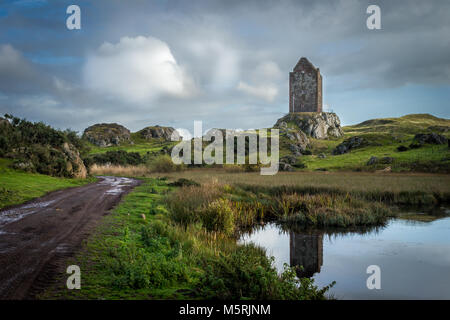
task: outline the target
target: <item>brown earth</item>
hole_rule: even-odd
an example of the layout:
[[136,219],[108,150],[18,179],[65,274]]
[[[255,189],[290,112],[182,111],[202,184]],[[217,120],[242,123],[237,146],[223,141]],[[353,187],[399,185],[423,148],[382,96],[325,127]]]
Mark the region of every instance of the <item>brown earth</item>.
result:
[[79,250],[83,240],[89,236],[103,216],[107,215],[112,208],[117,205],[123,195],[139,184],[139,180],[113,177],[100,177],[100,181],[85,186],[57,191],[19,206],[0,211],[0,300],[21,299],[32,299],[52,282],[55,278],[66,270],[66,260]]

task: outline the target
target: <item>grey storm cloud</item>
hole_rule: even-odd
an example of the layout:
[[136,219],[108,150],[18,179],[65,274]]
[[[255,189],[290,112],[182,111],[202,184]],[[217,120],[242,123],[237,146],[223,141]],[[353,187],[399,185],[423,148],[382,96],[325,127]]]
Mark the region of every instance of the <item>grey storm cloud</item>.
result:
[[[450,1],[376,1],[382,11],[382,29],[373,31],[366,28],[366,8],[372,1],[341,0],[307,1],[233,1],[111,1],[80,2],[82,17],[82,31],[65,30],[65,9],[70,3],[60,2],[56,5],[44,4],[33,9],[8,5],[8,15],[0,17],[0,28],[7,31],[0,36],[0,112],[6,112],[36,120],[42,120],[61,128],[69,127],[80,130],[96,122],[119,122],[134,130],[152,124],[191,128],[193,120],[204,120],[206,127],[252,128],[271,126],[287,109],[288,74],[301,56],[306,56],[321,69],[326,86],[325,103],[331,103],[339,114],[339,105],[334,105],[333,94],[352,94],[368,89],[394,89],[409,85],[450,87]],[[435,109],[443,116],[449,116],[445,103]],[[351,101],[350,97],[340,116],[345,120]],[[366,120],[363,109],[358,119]]]

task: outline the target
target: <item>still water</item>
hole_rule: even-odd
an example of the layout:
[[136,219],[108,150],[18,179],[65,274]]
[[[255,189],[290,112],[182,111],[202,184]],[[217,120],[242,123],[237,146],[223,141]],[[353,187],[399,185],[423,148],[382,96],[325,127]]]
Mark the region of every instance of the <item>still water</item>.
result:
[[[414,220],[392,219],[385,226],[366,230],[340,231],[334,230],[302,230],[301,228],[287,229],[275,224],[269,224],[255,229],[250,233],[242,235],[241,242],[252,242],[267,249],[267,254],[275,257],[275,265],[279,271],[283,270],[284,263],[303,266],[303,270],[298,272],[299,277],[314,277],[316,285],[325,286],[336,280],[336,285],[329,291],[336,299],[450,299],[450,215],[438,216],[434,221],[424,222]],[[366,272],[368,265],[378,265],[381,270],[381,289],[367,289],[366,282],[369,276]]]

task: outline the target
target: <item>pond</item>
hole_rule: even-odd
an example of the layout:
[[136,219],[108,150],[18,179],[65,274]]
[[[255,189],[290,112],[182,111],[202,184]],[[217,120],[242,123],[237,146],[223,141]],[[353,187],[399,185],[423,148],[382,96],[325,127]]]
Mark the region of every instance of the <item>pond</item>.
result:
[[[335,299],[450,299],[450,210],[442,208],[437,212],[428,213],[418,212],[407,215],[403,218],[390,219],[384,226],[367,229],[339,230],[335,229],[313,230],[306,230],[298,226],[285,226],[274,224],[256,227],[251,232],[242,235],[240,242],[247,243],[252,242],[266,249],[268,255],[274,256],[277,269],[281,272],[285,263],[291,266],[304,266],[296,273],[300,277],[312,277],[317,285],[324,286],[336,280],[336,284],[329,292]],[[366,269],[372,265],[379,266],[381,289],[368,289],[366,282],[369,276]]]

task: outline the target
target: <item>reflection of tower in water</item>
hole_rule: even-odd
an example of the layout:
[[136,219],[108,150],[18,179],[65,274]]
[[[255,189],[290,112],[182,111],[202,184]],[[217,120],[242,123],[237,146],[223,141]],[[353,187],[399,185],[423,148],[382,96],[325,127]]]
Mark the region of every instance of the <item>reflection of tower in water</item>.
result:
[[312,277],[314,273],[319,272],[323,263],[323,234],[316,233],[308,234],[301,234],[290,232],[290,263],[291,267],[298,266],[303,266],[303,270],[297,270],[297,275],[299,278],[306,277]]

